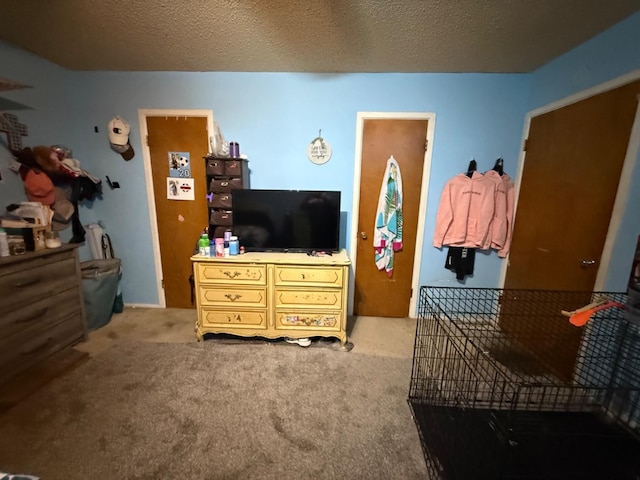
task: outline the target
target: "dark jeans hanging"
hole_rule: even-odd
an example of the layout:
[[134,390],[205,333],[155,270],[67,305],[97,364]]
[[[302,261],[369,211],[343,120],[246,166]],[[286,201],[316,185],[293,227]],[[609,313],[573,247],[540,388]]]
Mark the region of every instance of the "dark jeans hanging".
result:
[[67,183],[71,188],[68,194],[68,200],[74,205],[74,211],[71,220],[73,236],[68,243],[83,243],[85,240],[86,231],[83,226],[79,216],[79,212],[78,203],[84,199],[93,200],[97,194],[101,194],[101,183],[97,184],[87,177],[80,177],[72,179]]
[[456,273],[456,279],[463,280],[465,276],[472,275],[474,271],[475,257],[475,249],[460,247],[449,247],[445,264],[445,268]]

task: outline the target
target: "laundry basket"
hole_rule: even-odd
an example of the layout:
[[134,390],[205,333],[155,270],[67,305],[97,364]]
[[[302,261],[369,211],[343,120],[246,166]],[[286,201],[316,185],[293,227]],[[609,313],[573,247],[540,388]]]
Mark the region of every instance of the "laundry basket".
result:
[[113,312],[114,303],[117,293],[121,260],[116,258],[98,259],[82,262],[80,262],[85,309],[87,322],[87,328],[91,331],[102,327],[109,323]]

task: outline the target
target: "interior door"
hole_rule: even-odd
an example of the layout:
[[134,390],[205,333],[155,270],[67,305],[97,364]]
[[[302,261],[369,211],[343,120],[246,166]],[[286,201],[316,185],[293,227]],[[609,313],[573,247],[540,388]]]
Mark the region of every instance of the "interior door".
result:
[[[357,254],[354,287],[354,314],[362,316],[402,317],[408,316],[411,297],[411,286],[416,243],[418,216],[427,134],[428,120],[370,119],[364,121],[362,141],[361,178],[359,197]],[[390,278],[384,270],[379,271],[375,265],[373,242],[377,206],[387,162],[390,156],[394,157],[400,168],[403,192],[403,249],[394,253],[394,270]]]
[[618,184],[637,107],[637,96],[640,89],[640,80],[632,83],[533,118],[526,146],[526,153],[505,283],[505,288],[524,288],[585,291],[593,289],[617,191]]
[[[533,118],[526,146],[526,155],[514,226],[512,245],[505,282],[505,289],[528,289],[589,292],[593,290],[615,200],[618,185],[636,112],[640,81],[637,81]],[[570,379],[584,331],[569,324],[568,319],[560,315],[561,310],[574,310],[590,302],[590,296],[551,294],[548,300],[532,307],[525,294],[506,294],[502,299],[500,324],[504,329],[525,340],[526,347],[545,360],[549,369],[562,378]],[[544,330],[544,335],[535,333]]]
[[[208,150],[207,117],[182,117],[148,116],[146,119],[153,180],[154,194],[162,268],[162,275],[166,306],[177,308],[196,308],[191,302],[191,286],[189,280],[192,270],[190,259],[199,236],[208,225],[208,211],[206,199],[206,183],[204,158]],[[194,189],[194,200],[181,200],[169,199],[168,184],[167,179],[170,175],[169,152],[189,152],[189,167]]]

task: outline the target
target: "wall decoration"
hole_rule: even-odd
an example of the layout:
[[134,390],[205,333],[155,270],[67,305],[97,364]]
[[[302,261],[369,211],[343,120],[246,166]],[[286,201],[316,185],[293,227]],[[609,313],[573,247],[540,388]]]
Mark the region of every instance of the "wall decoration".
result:
[[307,148],[307,156],[312,163],[319,165],[323,164],[329,161],[331,157],[332,153],[332,149],[330,145],[326,140],[322,138],[321,134],[321,130],[319,130],[319,135],[311,141]]
[[9,113],[0,113],[0,132],[7,133],[8,145],[9,150],[22,150],[22,136],[28,136],[28,131],[26,125],[20,123],[17,116]]
[[194,183],[194,178],[185,178],[167,177],[167,200],[188,200],[192,201],[195,200]]
[[169,168],[169,176],[176,178],[191,178],[190,159],[190,152],[168,152]]

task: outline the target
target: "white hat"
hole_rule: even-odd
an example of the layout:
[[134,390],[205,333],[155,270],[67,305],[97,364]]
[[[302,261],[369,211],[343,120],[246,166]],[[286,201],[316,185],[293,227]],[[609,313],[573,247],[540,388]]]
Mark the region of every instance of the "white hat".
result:
[[110,120],[108,127],[109,140],[111,144],[116,145],[126,145],[130,142],[128,138],[130,131],[130,127],[128,123],[123,119],[117,116]]
[[111,143],[111,149],[120,154],[123,158],[123,159],[127,161],[132,159],[134,156],[134,151],[130,144],[124,145],[118,145]]

